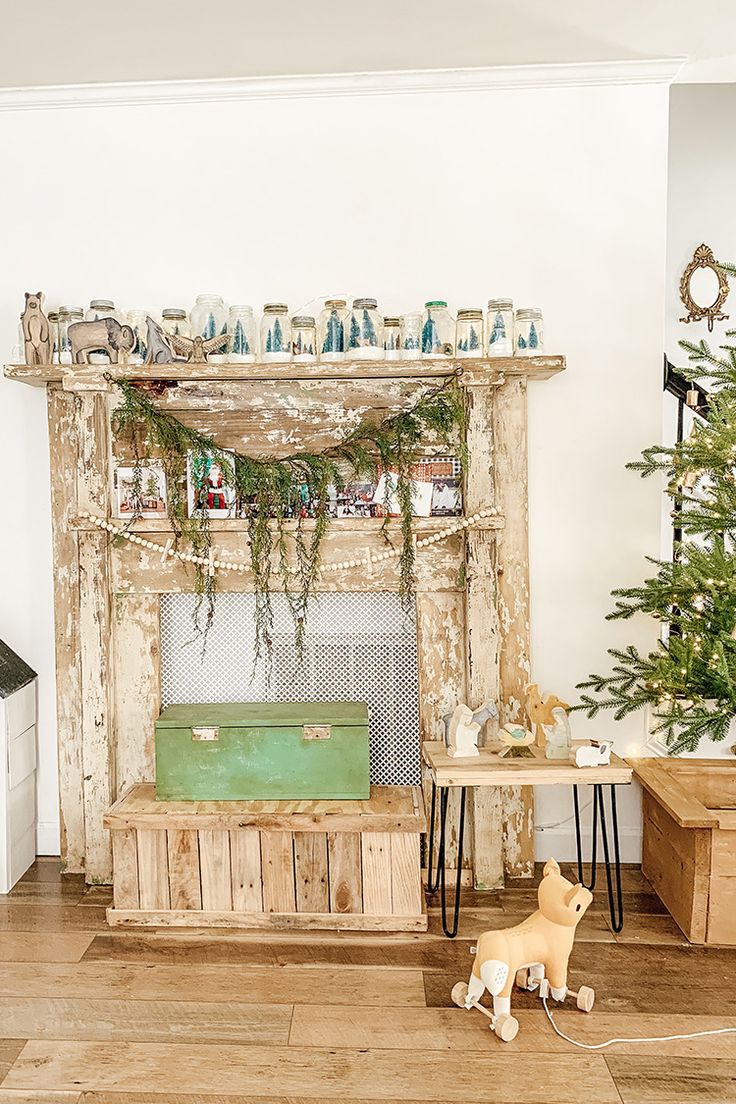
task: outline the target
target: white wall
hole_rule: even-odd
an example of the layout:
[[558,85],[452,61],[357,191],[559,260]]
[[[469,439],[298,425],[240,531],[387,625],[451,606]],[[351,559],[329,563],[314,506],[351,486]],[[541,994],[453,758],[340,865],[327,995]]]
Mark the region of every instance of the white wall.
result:
[[[26,112],[0,114],[0,144],[11,153],[3,175],[2,235],[4,280],[0,292],[0,346],[10,352],[24,290],[44,288],[48,303],[87,303],[91,296],[111,296],[128,307],[190,304],[199,291],[215,291],[238,303],[284,298],[294,308],[313,297],[341,291],[378,296],[382,309],[393,314],[441,295],[455,308],[505,294],[545,310],[547,350],[568,355],[565,377],[532,387],[530,398],[530,492],[534,679],[569,700],[580,677],[607,667],[606,647],[631,641],[647,646],[654,638],[653,625],[606,624],[610,588],[641,579],[644,554],[659,550],[658,488],[624,471],[624,463],[659,437],[665,235],[667,89],[649,85],[510,90],[470,93]],[[0,412],[4,462],[16,474],[5,495],[12,531],[2,533],[0,632],[41,674],[41,819],[52,822],[56,814],[50,544],[44,394],[2,381]],[[614,735],[625,753],[642,738],[642,717],[615,726],[608,715],[594,723],[575,718],[578,735]],[[570,815],[569,793],[540,794],[538,820],[545,825]],[[637,857],[639,804],[633,793],[621,803],[628,857]],[[570,823],[540,841],[541,851],[572,855]]]

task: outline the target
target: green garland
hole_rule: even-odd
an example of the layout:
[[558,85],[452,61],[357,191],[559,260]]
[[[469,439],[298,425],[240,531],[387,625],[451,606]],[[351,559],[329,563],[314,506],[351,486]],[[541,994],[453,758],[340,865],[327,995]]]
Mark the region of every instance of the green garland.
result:
[[[276,460],[225,451],[212,437],[188,427],[158,407],[141,388],[126,380],[114,380],[123,397],[112,418],[116,434],[130,439],[134,458],[134,486],[140,487],[143,459],[157,452],[167,477],[168,510],[176,540],[188,539],[195,555],[208,558],[212,544],[207,509],[199,509],[189,518],[185,487],[188,455],[192,465],[214,459],[221,468],[225,482],[235,489],[239,507],[246,515],[255,595],[256,662],[263,656],[270,662],[274,617],[271,598],[275,555],[277,573],[294,621],[297,653],[303,657],[308,602],[314,593],[322,543],[330,523],[328,489],[331,484],[341,490],[351,479],[376,478],[379,469],[396,471],[396,495],[401,517],[400,594],[405,603],[414,596],[415,562],[412,523],[412,465],[417,462],[429,435],[446,449],[456,449],[464,465],[466,416],[464,394],[455,377],[422,396],[409,410],[392,415],[377,425],[364,422],[333,446],[320,453],[301,452]],[[200,597],[195,613],[195,629],[206,636],[214,615],[215,576],[197,564],[194,590]],[[285,522],[295,514],[294,542],[297,573],[290,571]],[[308,532],[298,507],[303,498],[313,504],[313,528]],[[387,541],[387,517],[382,530]]]

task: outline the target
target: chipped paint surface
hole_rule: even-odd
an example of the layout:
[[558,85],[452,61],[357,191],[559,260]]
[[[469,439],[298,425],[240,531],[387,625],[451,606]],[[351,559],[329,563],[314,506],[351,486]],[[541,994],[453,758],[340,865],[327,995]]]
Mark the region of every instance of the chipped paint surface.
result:
[[155,756],[154,739],[155,723],[160,711],[160,632],[158,595],[116,594],[113,607],[115,679],[114,686],[116,773],[115,797],[119,797],[135,782],[149,781],[155,777]]

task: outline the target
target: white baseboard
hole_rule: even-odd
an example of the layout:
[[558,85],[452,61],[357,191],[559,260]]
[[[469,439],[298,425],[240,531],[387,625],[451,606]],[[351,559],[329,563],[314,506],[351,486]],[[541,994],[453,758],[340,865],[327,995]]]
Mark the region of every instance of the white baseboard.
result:
[[[545,861],[551,857],[563,862],[576,861],[576,843],[574,825],[566,825],[547,829],[536,827],[535,832],[535,852],[537,861]],[[620,827],[619,834],[621,861],[625,863],[641,863],[641,829]],[[583,829],[583,857],[585,862],[589,862],[591,850],[590,829]],[[598,841],[597,862],[603,862],[603,854],[600,835]]]
[[36,854],[40,856],[58,856],[60,853],[60,831],[58,821],[39,821],[36,825]]

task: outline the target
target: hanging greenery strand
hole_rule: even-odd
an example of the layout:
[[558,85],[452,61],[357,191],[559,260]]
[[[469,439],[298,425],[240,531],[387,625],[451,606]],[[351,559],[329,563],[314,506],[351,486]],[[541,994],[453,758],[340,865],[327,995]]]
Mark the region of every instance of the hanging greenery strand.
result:
[[[212,546],[207,507],[207,489],[203,479],[192,516],[188,516],[186,495],[181,492],[187,470],[207,473],[213,464],[219,465],[224,483],[235,490],[238,509],[246,515],[255,598],[256,662],[262,657],[270,664],[274,619],[271,597],[275,569],[293,617],[298,656],[303,656],[307,609],[319,567],[322,543],[329,526],[329,490],[332,485],[340,492],[351,479],[377,479],[380,472],[386,473],[386,495],[396,499],[401,520],[402,549],[399,559],[399,592],[406,602],[414,595],[415,555],[412,525],[412,468],[429,442],[457,454],[465,465],[465,396],[455,376],[448,382],[423,394],[408,410],[394,414],[378,424],[362,422],[334,445],[319,453],[304,451],[279,459],[255,457],[223,449],[213,437],[186,426],[158,406],[143,389],[127,380],[112,380],[121,391],[122,401],[113,414],[115,432],[131,441],[135,472],[141,472],[145,458],[156,452],[161,458],[169,487],[168,508],[176,543],[183,537],[190,542],[194,554],[207,560]],[[200,598],[195,615],[195,628],[206,635],[214,614],[215,574],[196,564],[195,589]],[[289,555],[285,521],[295,518],[293,558]],[[304,525],[304,504],[308,502],[313,519],[308,531]]]

